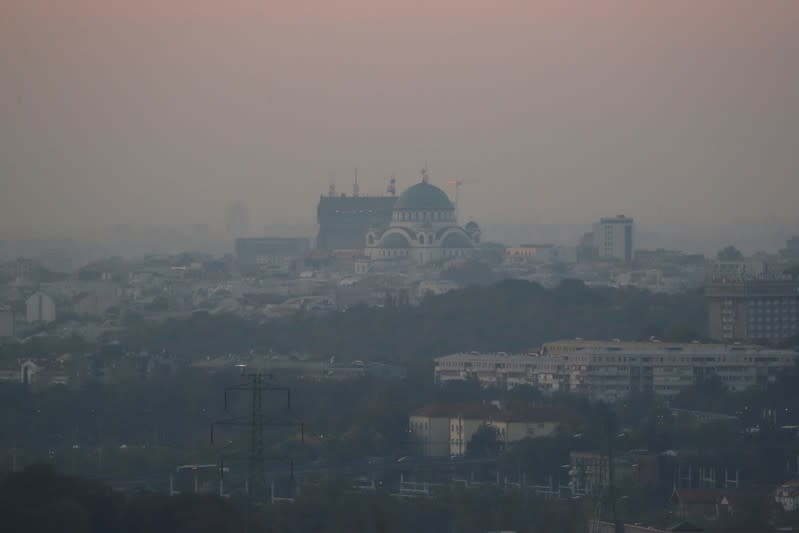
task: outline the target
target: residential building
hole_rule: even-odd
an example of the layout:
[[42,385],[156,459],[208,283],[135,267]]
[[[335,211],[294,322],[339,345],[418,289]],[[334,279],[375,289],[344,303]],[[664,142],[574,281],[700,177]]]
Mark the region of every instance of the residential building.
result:
[[[571,451],[568,474],[570,486],[573,494],[582,495],[595,492],[608,486],[610,474],[609,462],[606,453],[595,451]],[[637,487],[655,486],[660,479],[659,462],[659,457],[657,453],[644,450],[632,450],[615,455],[613,462],[614,468],[613,476],[615,485],[625,485]]]
[[487,426],[495,428],[500,440],[505,445],[527,438],[547,437],[553,434],[561,423],[572,423],[576,417],[570,410],[541,406],[533,406],[525,404],[505,404],[498,402],[481,404],[441,405],[426,406],[416,411],[410,416],[409,429],[414,436],[422,454],[426,456],[461,456],[465,454],[469,442],[480,427]]
[[403,379],[407,376],[405,368],[401,366],[378,362],[355,361],[351,363],[330,363],[326,371],[325,377],[329,379],[345,380],[350,379],[368,378],[389,379]]
[[598,223],[594,224],[593,233],[593,240],[599,259],[613,259],[630,263],[634,258],[634,223],[633,219],[622,215],[617,215],[619,216],[602,218]]
[[15,322],[13,310],[7,306],[0,306],[0,339],[14,337],[15,335]]
[[786,247],[780,251],[780,256],[783,260],[795,262],[799,262],[799,235],[795,235],[786,241]]
[[417,297],[422,298],[429,295],[440,295],[456,289],[460,288],[459,284],[453,280],[441,279],[436,279],[434,280],[424,280],[420,281],[417,290]]
[[540,264],[544,264],[561,263],[572,264],[577,262],[577,255],[578,251],[577,247],[558,246],[550,244],[526,244],[519,246],[506,248],[504,252],[503,263],[508,266],[528,266]]
[[42,291],[37,291],[26,300],[26,319],[29,324],[38,323],[46,323],[53,322],[56,318],[56,308],[55,303],[51,297]]
[[[688,522],[680,522],[665,528],[655,528],[649,527],[639,524],[635,524],[623,523],[622,528],[623,533],[665,533],[690,532],[695,533],[704,531],[703,529]],[[592,520],[589,531],[597,533],[617,533],[616,525],[611,522]]]
[[242,270],[247,271],[257,270],[262,271],[288,272],[296,269],[299,263],[310,250],[310,243],[308,239],[302,238],[291,238],[263,237],[261,238],[240,238],[235,240],[235,250],[237,263]]
[[556,247],[551,244],[527,244],[519,246],[505,248],[503,263],[507,265],[526,265],[551,263],[555,262],[556,252]]
[[58,361],[40,361],[26,360],[20,365],[19,376],[19,381],[23,384],[31,387],[35,389],[40,389],[52,385],[68,385],[70,380],[68,373],[64,368],[62,362]]
[[110,309],[120,304],[120,299],[118,295],[116,286],[110,283],[104,282],[98,282],[96,283],[82,283],[81,285],[92,288],[78,292],[74,297],[72,302],[73,310],[76,314],[82,317],[99,317],[103,315]]
[[738,260],[711,260],[709,276],[712,281],[723,282],[729,280],[735,280],[743,278],[748,278],[753,279],[762,277],[768,275],[768,264],[766,260],[755,258],[746,258]]
[[783,276],[765,276],[763,277],[748,277],[716,278],[705,287],[705,295],[708,305],[708,330],[710,338],[722,341],[761,339],[772,341],[780,341],[799,334],[799,281]]
[[693,489],[675,488],[670,499],[676,515],[682,519],[704,522],[714,522],[723,518],[732,519],[738,514],[765,502],[767,496],[758,492],[739,490],[704,488]]
[[15,281],[18,283],[26,283],[32,280],[34,269],[34,264],[32,259],[24,258],[18,258],[15,263]]
[[509,388],[520,385],[530,385],[547,393],[566,392],[587,396],[591,400],[615,401],[635,391],[649,391],[661,396],[671,396],[712,376],[718,377],[730,390],[740,391],[774,382],[780,372],[795,365],[799,353],[791,350],[779,350],[747,345],[572,340],[546,343],[538,354],[472,353],[453,354],[435,359],[434,378],[439,383],[455,380],[477,379],[482,385]]
[[794,479],[786,482],[773,491],[773,497],[775,502],[781,507],[784,512],[791,513],[799,511],[799,480]]

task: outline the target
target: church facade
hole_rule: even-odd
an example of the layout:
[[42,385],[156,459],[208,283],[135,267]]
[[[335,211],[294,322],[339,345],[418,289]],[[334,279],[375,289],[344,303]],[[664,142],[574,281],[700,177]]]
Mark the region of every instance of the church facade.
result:
[[423,172],[422,181],[405,190],[397,200],[394,206],[389,227],[372,229],[367,233],[364,254],[373,261],[405,261],[420,265],[433,263],[448,259],[473,257],[480,240],[480,229],[476,223],[470,222],[465,228],[458,226],[455,207],[445,192],[430,183],[427,174]]

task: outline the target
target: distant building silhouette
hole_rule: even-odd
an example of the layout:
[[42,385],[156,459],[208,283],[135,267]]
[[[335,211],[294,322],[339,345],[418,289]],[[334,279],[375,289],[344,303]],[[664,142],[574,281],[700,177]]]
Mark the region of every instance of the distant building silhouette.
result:
[[799,333],[799,283],[787,277],[772,277],[765,275],[754,277],[745,276],[717,277],[706,286],[705,293],[708,304],[708,330],[711,338],[722,341],[757,340],[781,341]]
[[617,215],[619,216],[602,218],[598,223],[594,224],[593,233],[593,243],[597,251],[597,257],[605,259],[614,259],[630,263],[634,258],[634,223],[633,219],[622,215]]
[[250,226],[249,212],[245,205],[241,202],[236,202],[227,208],[225,217],[227,234],[234,238],[241,238],[249,236]]

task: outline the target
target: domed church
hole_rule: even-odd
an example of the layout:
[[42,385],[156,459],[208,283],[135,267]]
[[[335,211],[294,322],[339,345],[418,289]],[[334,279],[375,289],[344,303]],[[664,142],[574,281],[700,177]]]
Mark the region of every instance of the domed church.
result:
[[476,223],[470,222],[465,230],[457,225],[456,209],[445,192],[430,183],[426,171],[422,171],[422,181],[410,187],[401,194],[394,205],[391,222],[388,228],[370,230],[366,237],[365,255],[375,261],[400,261],[405,260],[421,265],[436,262],[444,259],[472,257],[480,238],[480,230]]

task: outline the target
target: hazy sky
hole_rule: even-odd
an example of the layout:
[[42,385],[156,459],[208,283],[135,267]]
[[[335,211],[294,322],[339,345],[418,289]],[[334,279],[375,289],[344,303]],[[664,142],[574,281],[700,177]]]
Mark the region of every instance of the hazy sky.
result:
[[340,190],[349,190],[353,167],[359,167],[363,192],[382,192],[389,174],[397,174],[401,188],[415,182],[426,160],[434,182],[444,186],[447,177],[480,181],[463,187],[463,214],[483,222],[579,222],[623,212],[651,225],[664,222],[691,228],[709,221],[719,224],[738,218],[780,217],[796,222],[799,193],[799,0],[644,1],[430,0],[1,0],[0,13],[0,236],[55,233],[114,223],[188,224],[198,222],[221,223],[225,207],[239,198],[249,207],[253,224],[314,222],[316,199],[334,175]]

